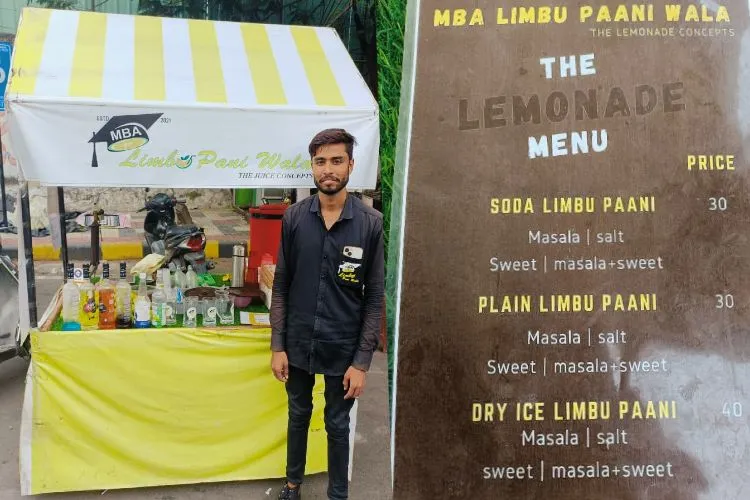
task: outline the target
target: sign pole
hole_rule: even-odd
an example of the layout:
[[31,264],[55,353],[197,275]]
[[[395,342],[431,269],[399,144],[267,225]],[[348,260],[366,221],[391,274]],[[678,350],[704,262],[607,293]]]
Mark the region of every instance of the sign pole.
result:
[[[12,50],[12,44],[9,42],[0,42],[0,111],[5,112],[5,102],[4,97],[8,79],[7,76],[9,74]],[[0,221],[0,232],[7,231],[10,226],[7,215],[7,203],[5,187],[4,168],[4,155],[2,152],[2,140],[0,136],[0,197],[2,200],[2,221]]]
[[0,232],[6,231],[10,227],[8,222],[7,211],[7,202],[5,186],[4,171],[4,156],[2,153],[2,140],[0,137],[0,197],[2,200],[1,210],[2,212],[2,219],[0,222]]

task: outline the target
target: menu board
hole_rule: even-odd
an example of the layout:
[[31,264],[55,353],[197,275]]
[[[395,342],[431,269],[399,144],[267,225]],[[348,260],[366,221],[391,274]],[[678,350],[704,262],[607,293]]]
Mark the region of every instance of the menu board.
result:
[[398,302],[394,493],[396,500],[443,499],[750,499],[750,359],[748,153],[750,142],[750,40],[748,2],[601,3],[597,2],[514,3],[412,0],[408,34],[413,43],[406,67],[410,105],[405,107],[405,197]]

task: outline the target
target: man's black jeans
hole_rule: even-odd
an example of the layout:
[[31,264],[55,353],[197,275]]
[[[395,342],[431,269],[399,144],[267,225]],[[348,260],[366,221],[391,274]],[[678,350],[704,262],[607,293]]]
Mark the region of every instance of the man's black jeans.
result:
[[[329,477],[328,496],[329,500],[348,500],[349,437],[350,411],[354,403],[354,399],[344,399],[343,376],[325,376],[325,402],[324,418],[328,441],[328,471]],[[286,389],[288,396],[289,411],[287,457],[287,481],[293,484],[302,484],[305,470],[309,427],[313,409],[312,392],[316,377],[303,370],[290,366]]]

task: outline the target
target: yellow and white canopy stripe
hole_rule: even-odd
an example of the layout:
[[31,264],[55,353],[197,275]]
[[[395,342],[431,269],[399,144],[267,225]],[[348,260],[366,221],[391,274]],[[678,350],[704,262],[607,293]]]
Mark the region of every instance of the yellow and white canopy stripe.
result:
[[202,103],[248,108],[263,106],[287,106],[295,108],[321,108],[378,109],[374,99],[335,31],[329,28],[251,24],[25,8],[19,26],[8,92],[9,99],[31,97],[91,100],[168,102],[177,104]]

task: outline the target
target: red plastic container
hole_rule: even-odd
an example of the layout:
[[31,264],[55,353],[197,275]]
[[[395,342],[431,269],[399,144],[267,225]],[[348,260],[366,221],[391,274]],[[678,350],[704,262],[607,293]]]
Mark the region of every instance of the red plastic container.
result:
[[289,205],[285,204],[267,204],[249,209],[250,222],[248,246],[249,250],[245,281],[247,283],[258,283],[258,269],[262,263],[263,256],[267,254],[271,256],[274,265],[276,264],[281,235],[281,226],[283,214]]

